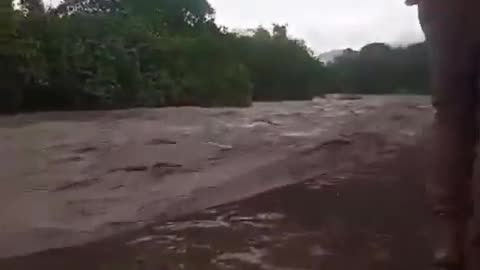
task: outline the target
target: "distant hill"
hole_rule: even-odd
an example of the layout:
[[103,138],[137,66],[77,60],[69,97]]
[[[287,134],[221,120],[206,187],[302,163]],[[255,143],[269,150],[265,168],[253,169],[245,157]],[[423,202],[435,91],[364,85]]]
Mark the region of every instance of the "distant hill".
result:
[[325,63],[325,64],[334,62],[338,57],[352,57],[356,56],[359,52],[350,48],[346,49],[340,50],[333,50],[319,55],[318,58],[321,62]]
[[346,50],[338,49],[336,50],[334,50],[320,54],[318,57],[321,62],[325,63],[329,63],[334,61],[335,59],[336,58],[343,55],[345,51]]

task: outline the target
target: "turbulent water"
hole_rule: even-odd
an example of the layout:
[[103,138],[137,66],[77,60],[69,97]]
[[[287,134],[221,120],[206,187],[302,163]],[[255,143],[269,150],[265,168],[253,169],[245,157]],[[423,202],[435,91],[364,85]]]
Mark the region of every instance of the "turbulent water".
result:
[[[336,203],[344,203],[338,215],[327,222],[339,222],[348,227],[351,222],[338,220],[351,218],[357,211],[348,210],[347,204],[360,207],[362,201],[350,201],[357,189],[345,187],[347,194],[337,198],[331,188],[340,188],[343,182],[357,182],[358,175],[351,175],[359,167],[365,167],[394,158],[399,150],[414,144],[432,118],[427,99],[422,97],[372,96],[359,98],[331,97],[305,102],[261,103],[247,109],[210,109],[188,108],[145,109],[105,112],[78,112],[46,113],[0,117],[0,155],[2,159],[0,171],[0,213],[0,257],[5,258],[86,243],[113,236],[104,244],[37,255],[24,259],[3,261],[10,267],[1,269],[21,269],[20,261],[53,263],[49,269],[59,269],[63,257],[75,260],[89,269],[101,269],[102,264],[118,261],[121,265],[146,264],[151,260],[179,270],[181,262],[204,260],[207,268],[184,267],[184,269],[288,269],[317,269],[317,262],[334,263],[337,251],[322,240],[322,212]],[[217,206],[243,200],[268,191],[272,192],[239,204],[216,208],[208,212],[180,220],[175,219]],[[376,205],[368,204],[357,212],[360,221],[370,216],[367,208]],[[351,245],[351,254],[359,257],[368,247]],[[366,232],[359,232],[344,240],[346,245],[358,237],[374,237]],[[369,185],[383,196],[388,192],[381,185]],[[372,174],[367,178],[380,181],[391,177]],[[288,258],[287,254],[303,264],[276,261]],[[365,190],[361,198],[373,199],[372,195]],[[142,232],[130,239],[131,231]],[[380,261],[393,256],[385,253]],[[236,262],[241,263],[243,268],[235,267]],[[114,259],[108,250],[115,250]],[[251,201],[256,208],[248,209]],[[274,206],[278,200],[285,204]],[[92,252],[104,255],[97,258]]]

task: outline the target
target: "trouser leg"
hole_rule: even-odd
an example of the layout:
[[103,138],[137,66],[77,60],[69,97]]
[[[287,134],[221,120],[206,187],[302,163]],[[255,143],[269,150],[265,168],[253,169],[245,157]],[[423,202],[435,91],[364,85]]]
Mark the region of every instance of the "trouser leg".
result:
[[461,269],[463,261],[463,250],[466,232],[466,224],[472,212],[472,200],[471,189],[477,139],[477,130],[476,113],[477,109],[476,72],[476,65],[474,42],[470,39],[466,24],[462,15],[465,10],[463,3],[443,0],[430,1],[424,0],[420,7],[420,16],[431,54],[433,102],[436,112],[432,133],[432,140],[430,160],[431,164],[431,173],[427,183],[427,192],[433,209],[437,217],[438,232],[436,236],[437,244],[437,262],[448,269]]
[[460,59],[454,59],[453,55],[444,55],[455,50],[446,50],[442,56],[432,55],[442,59],[433,59],[434,66],[433,71],[433,104],[436,110],[435,120],[433,125],[431,165],[431,174],[428,180],[427,189],[432,207],[437,217],[437,224],[439,228],[436,258],[440,264],[456,265],[448,269],[460,269],[463,259],[463,249],[466,232],[466,225],[472,213],[472,180],[474,168],[476,137],[476,93],[469,77],[469,69],[464,69],[467,62]]
[[466,232],[466,227],[468,220],[472,213],[472,188],[473,166],[475,158],[476,132],[475,116],[476,96],[469,79],[461,69],[456,70],[464,64],[459,60],[446,61],[448,63],[460,61],[451,65],[447,65],[434,59],[433,63],[440,62],[439,66],[433,68],[434,72],[433,92],[433,102],[436,112],[432,136],[431,174],[428,180],[427,189],[433,209],[437,217],[437,249],[436,258],[439,263],[445,265],[455,265],[448,269],[460,269],[463,262],[463,250]]

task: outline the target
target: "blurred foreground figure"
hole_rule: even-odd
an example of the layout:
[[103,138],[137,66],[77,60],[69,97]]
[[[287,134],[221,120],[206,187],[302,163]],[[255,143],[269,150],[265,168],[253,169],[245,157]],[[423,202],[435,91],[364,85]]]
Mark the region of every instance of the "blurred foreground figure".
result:
[[433,131],[433,145],[431,158],[432,164],[432,173],[428,180],[427,191],[437,218],[438,232],[435,253],[435,264],[442,269],[464,269],[464,259],[467,230],[467,224],[474,212],[480,211],[479,207],[473,207],[473,198],[479,195],[472,196],[472,188],[474,172],[475,151],[477,144],[477,135],[480,125],[480,121],[477,117],[480,111],[478,84],[479,80],[480,48],[480,0],[407,0],[408,5],[418,5],[420,21],[430,50],[432,72],[433,104],[436,110],[436,115]]

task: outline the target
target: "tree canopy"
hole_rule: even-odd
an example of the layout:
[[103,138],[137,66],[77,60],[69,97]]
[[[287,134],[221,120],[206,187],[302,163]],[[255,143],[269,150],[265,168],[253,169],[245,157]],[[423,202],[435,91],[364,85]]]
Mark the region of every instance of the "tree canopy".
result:
[[428,61],[427,49],[424,43],[413,44],[406,47],[400,47],[394,48],[386,44],[380,43],[373,43],[365,46],[359,51],[350,50],[345,53],[328,66],[331,71],[332,88],[338,92],[348,92],[373,94],[392,93],[413,93],[424,94],[428,93]]
[[330,64],[323,64],[302,40],[290,38],[287,25],[273,25],[271,31],[260,26],[246,34],[231,32],[215,23],[215,12],[207,0],[67,0],[54,8],[45,8],[41,0],[20,0],[20,9],[14,10],[11,0],[0,0],[0,48],[2,96],[0,100],[0,111],[7,112],[38,110],[109,109],[139,106],[177,106],[188,105],[211,106],[248,106],[254,100],[307,99],[330,92],[380,93],[399,92],[423,92],[427,87],[426,53],[423,43],[403,48],[395,48],[379,43],[367,45],[359,51],[349,50]]

